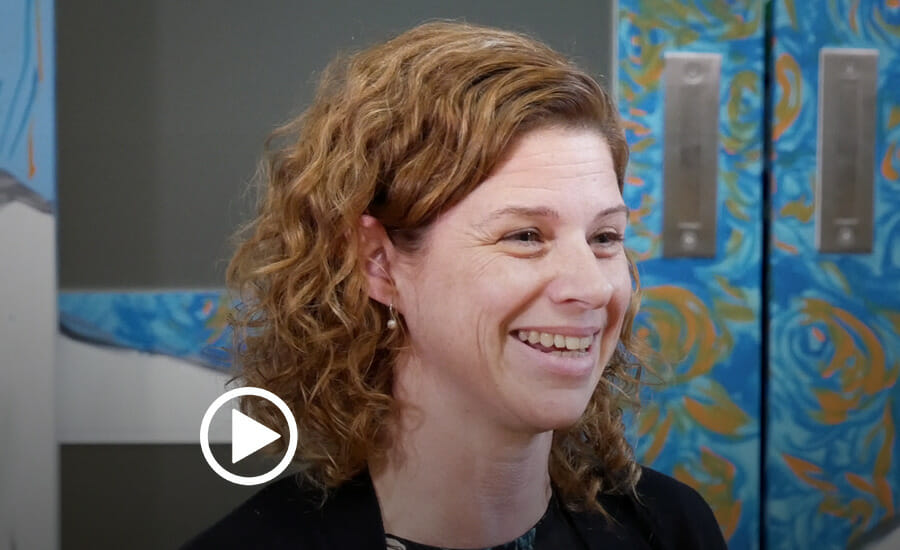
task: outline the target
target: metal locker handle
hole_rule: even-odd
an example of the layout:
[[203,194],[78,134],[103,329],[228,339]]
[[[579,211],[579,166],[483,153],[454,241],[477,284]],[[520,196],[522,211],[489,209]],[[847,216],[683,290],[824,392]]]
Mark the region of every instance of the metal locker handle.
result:
[[664,120],[663,197],[663,257],[714,257],[716,249],[717,184],[719,91],[721,66],[721,54],[668,52],[664,55],[665,65],[663,74],[665,95]]
[[873,243],[876,105],[878,51],[873,49],[823,48],[819,56],[819,77],[816,184],[815,193],[815,246],[819,252],[860,253],[871,252]]

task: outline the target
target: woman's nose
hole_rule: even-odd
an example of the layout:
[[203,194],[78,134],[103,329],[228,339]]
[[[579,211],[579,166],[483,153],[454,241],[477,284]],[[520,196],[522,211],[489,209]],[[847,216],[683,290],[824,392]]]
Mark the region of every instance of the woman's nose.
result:
[[549,287],[550,298],[556,303],[579,303],[586,309],[595,309],[605,306],[610,300],[614,292],[613,275],[610,271],[613,267],[612,260],[598,258],[588,243],[582,241],[580,244],[571,244],[564,247],[560,246],[559,253],[555,258],[550,258],[553,263],[551,268],[554,275]]

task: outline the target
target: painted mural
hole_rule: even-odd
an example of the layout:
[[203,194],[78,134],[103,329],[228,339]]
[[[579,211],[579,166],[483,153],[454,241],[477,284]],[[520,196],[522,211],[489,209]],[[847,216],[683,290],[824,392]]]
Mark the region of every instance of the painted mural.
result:
[[[819,1],[813,11],[800,2],[781,0],[774,3],[773,53],[772,58],[774,120],[771,128],[773,144],[771,288],[771,328],[768,437],[766,457],[767,493],[766,537],[769,548],[845,548],[870,531],[895,520],[895,504],[900,486],[895,426],[900,412],[896,382],[900,368],[900,2],[894,0]],[[819,254],[814,247],[814,188],[816,164],[818,69],[819,50],[824,46],[879,49],[875,200],[875,244],[872,254]]]
[[[638,455],[642,463],[666,472],[699,490],[712,507],[731,549],[757,548],[759,544],[760,468],[761,335],[762,137],[764,46],[763,1],[722,2],[718,1],[619,0],[619,99],[632,152],[626,201],[632,209],[629,244],[638,259],[644,295],[638,331],[670,366],[661,373],[666,386],[648,389],[636,426]],[[722,55],[717,252],[715,259],[665,259],[661,258],[663,134],[663,56],[666,51],[718,53]]]
[[53,63],[46,58],[53,52],[52,28],[44,29],[46,22],[52,22],[52,1],[39,2],[35,0],[5,2],[0,5],[0,217],[4,206],[12,202],[22,203],[43,214],[51,214],[55,201],[55,146]]
[[88,342],[168,355],[201,365],[227,370],[230,366],[229,349],[231,345],[231,332],[227,328],[226,317],[230,304],[223,291],[185,291],[181,292],[66,292],[59,295],[59,313],[62,330],[69,335]]

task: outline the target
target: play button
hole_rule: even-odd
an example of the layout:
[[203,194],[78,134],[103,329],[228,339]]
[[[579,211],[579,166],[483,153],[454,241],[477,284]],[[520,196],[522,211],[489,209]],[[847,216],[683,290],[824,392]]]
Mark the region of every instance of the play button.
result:
[[[210,467],[221,477],[233,483],[247,486],[265,483],[277,477],[292,462],[297,446],[297,424],[287,404],[273,393],[263,389],[254,387],[243,387],[231,390],[218,397],[207,409],[201,422],[200,441],[203,455]],[[255,476],[245,476],[234,474],[223,467],[216,459],[211,450],[209,442],[209,430],[213,416],[227,402],[242,396],[253,396],[268,400],[277,407],[284,417],[288,427],[288,442],[285,454],[280,462],[271,471]],[[239,462],[269,444],[281,438],[280,434],[237,410],[233,409],[231,414],[232,426],[231,456],[232,464]]]
[[231,455],[233,464],[238,462],[281,437],[278,433],[270,429],[237,410],[232,409],[232,432]]

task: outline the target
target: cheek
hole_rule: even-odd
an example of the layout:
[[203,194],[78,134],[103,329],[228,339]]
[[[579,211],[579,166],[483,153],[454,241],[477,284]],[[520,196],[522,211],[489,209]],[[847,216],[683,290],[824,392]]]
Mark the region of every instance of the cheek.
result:
[[412,308],[415,312],[415,322],[419,328],[438,335],[455,334],[460,338],[473,333],[488,320],[485,316],[497,311],[502,304],[506,288],[491,262],[480,261],[476,258],[461,259],[457,257],[432,257],[415,276]]
[[632,282],[628,267],[627,261],[623,261],[615,270],[615,276],[610,278],[613,285],[613,295],[610,302],[609,308],[611,315],[615,318],[616,326],[620,326],[630,305],[632,297]]
[[500,305],[507,304],[515,296],[520,295],[527,279],[528,270],[514,269],[500,258],[483,255],[472,255],[466,258],[461,255],[440,266],[440,273],[435,273],[430,285],[441,289],[440,293],[452,300],[444,304],[466,311],[468,315],[482,313],[497,312]]

